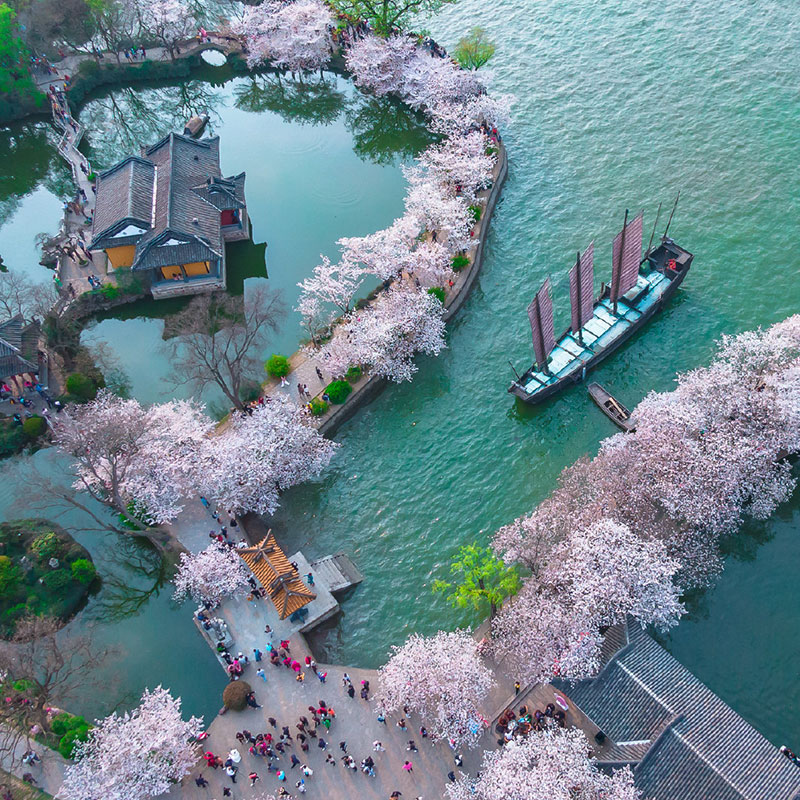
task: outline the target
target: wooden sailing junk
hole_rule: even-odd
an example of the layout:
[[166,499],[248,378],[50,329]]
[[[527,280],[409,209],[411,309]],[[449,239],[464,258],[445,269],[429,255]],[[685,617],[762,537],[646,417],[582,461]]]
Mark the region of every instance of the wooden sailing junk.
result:
[[531,325],[535,363],[507,389],[528,404],[536,404],[552,396],[566,385],[582,380],[586,373],[614,351],[646,323],[674,294],[691,266],[693,255],[673,242],[667,235],[675,210],[674,206],[659,246],[651,250],[653,236],[642,258],[643,220],[642,212],[629,222],[627,210],[622,229],[613,240],[611,284],[603,286],[598,297],[593,294],[593,272],[594,242],[578,255],[569,275],[571,314],[571,326],[557,339],[555,335],[549,277],[543,284],[528,307],[528,315]]

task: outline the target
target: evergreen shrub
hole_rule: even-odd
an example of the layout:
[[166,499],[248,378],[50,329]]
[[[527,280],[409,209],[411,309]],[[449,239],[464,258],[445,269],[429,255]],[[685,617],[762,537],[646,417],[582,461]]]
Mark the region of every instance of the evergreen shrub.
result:
[[325,391],[329,398],[331,403],[336,404],[343,404],[352,390],[350,383],[345,380],[335,380],[328,385]]
[[278,378],[287,376],[291,368],[290,367],[288,359],[282,355],[272,354],[265,364],[265,370],[270,376]]

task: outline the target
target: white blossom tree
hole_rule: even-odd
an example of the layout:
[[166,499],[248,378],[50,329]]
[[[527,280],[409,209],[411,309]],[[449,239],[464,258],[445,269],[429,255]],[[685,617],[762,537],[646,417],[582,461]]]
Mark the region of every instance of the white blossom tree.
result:
[[89,403],[71,407],[53,420],[56,445],[71,457],[76,489],[86,492],[99,502],[126,516],[136,534],[150,537],[148,525],[165,523],[174,519],[182,509],[185,495],[193,490],[194,466],[213,425],[195,402],[174,401],[145,408],[134,399],[124,399],[103,390]]
[[248,580],[250,572],[235,550],[215,541],[202,551],[190,554],[181,554],[177,571],[173,579],[175,586],[174,598],[181,602],[188,594],[197,603],[207,602],[214,606],[219,605],[226,596],[241,594],[249,589]]
[[391,713],[406,706],[412,711],[420,714],[431,732],[438,738],[454,739],[458,745],[475,746],[483,730],[483,720],[479,708],[494,684],[493,674],[480,657],[477,643],[469,630],[458,630],[451,632],[439,632],[430,638],[413,633],[402,646],[395,646],[387,664],[380,669],[380,679],[376,699],[377,705]]
[[271,396],[265,404],[255,408],[250,415],[234,415],[229,426],[221,434],[209,438],[197,468],[201,492],[235,514],[241,514],[251,511],[261,514],[271,514],[277,509],[280,491],[317,476],[329,463],[338,445],[322,436],[310,425],[307,411],[283,396]]
[[193,36],[197,24],[197,20],[191,5],[177,0],[135,0],[140,24],[145,31],[157,38],[174,60],[179,44]]
[[437,355],[445,345],[441,303],[426,292],[407,285],[397,285],[378,296],[372,304],[363,310],[355,311],[346,317],[331,340],[320,349],[320,357],[333,375],[343,375],[351,365],[370,365],[374,374],[399,382],[410,379],[417,369],[413,361],[414,353],[421,352],[430,355]]
[[332,264],[329,258],[321,255],[321,263],[314,268],[312,276],[297,284],[301,289],[301,305],[305,296],[315,296],[320,302],[332,305],[342,313],[346,313],[350,311],[354,298],[363,282],[364,274],[362,269],[357,265],[346,259],[341,260],[338,264]]
[[269,60],[275,67],[282,67],[292,71],[314,71],[322,68],[330,59],[333,47],[332,35],[333,19],[328,7],[318,0],[297,0],[293,2],[279,2],[275,0],[266,0],[258,5],[246,6],[242,20],[235,26],[235,30],[244,40],[247,50],[247,60],[249,68]]
[[512,741],[498,751],[486,751],[478,778],[473,779],[463,774],[456,783],[448,785],[445,793],[448,800],[574,800],[638,800],[642,797],[634,785],[632,772],[628,766],[609,776],[598,769],[595,760],[589,756],[589,745],[583,733],[576,728],[566,729],[549,727],[541,732],[533,731],[525,737]]
[[584,530],[576,530],[551,549],[545,565],[539,564],[539,572],[528,579],[519,595],[503,608],[494,625],[494,644],[499,655],[515,665],[529,680],[545,680],[555,675],[573,678],[590,676],[598,669],[603,628],[622,623],[630,614],[644,625],[653,624],[662,629],[675,625],[685,610],[679,600],[681,590],[673,582],[680,563],[668,557],[665,544],[660,540],[641,540],[625,526],[610,520],[600,520]]
[[486,135],[478,131],[473,131],[467,134],[449,137],[442,142],[431,146],[421,154],[415,171],[409,170],[406,174],[412,182],[427,177],[437,180],[445,186],[457,187],[459,192],[471,202],[475,202],[479,191],[488,187],[491,183],[496,157],[486,153],[488,141]]
[[581,609],[601,627],[619,624],[630,614],[644,625],[652,624],[663,630],[675,625],[685,610],[679,599],[682,590],[673,583],[680,564],[668,556],[664,543],[658,540],[643,540],[632,533],[628,527],[610,520],[602,520],[582,531],[575,531],[555,549],[544,579],[558,593],[567,595],[567,604]]
[[347,67],[352,75],[357,86],[372,92],[379,96],[392,93],[399,94],[403,88],[405,71],[416,56],[416,48],[413,40],[406,36],[394,35],[383,39],[371,34],[357,39],[349,44],[345,53]]
[[418,167],[405,167],[403,171],[409,181],[410,186],[405,201],[407,214],[414,218],[421,227],[429,232],[453,254],[466,250],[477,241],[472,238],[473,218],[470,213],[467,198],[457,195],[455,188],[423,174]]
[[181,717],[181,701],[160,686],[152,691],[145,691],[138,707],[121,715],[114,713],[102,720],[97,721],[86,742],[75,742],[76,761],[66,767],[63,785],[57,795],[65,800],[143,800],[161,795],[190,771],[199,756],[190,741],[202,731],[202,719],[195,717],[185,720]]

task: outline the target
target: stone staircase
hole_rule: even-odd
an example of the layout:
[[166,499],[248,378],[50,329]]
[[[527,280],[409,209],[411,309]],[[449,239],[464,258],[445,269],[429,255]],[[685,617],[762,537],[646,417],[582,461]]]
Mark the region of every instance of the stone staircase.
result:
[[363,581],[363,576],[349,557],[343,553],[337,553],[310,563],[311,570],[314,575],[315,581],[322,583],[334,594],[343,592]]

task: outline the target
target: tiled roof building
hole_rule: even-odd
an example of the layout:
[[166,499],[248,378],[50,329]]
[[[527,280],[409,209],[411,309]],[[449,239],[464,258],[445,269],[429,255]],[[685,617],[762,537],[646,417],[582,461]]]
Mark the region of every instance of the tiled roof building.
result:
[[223,178],[220,170],[219,137],[198,140],[173,132],[138,156],[130,156],[99,175],[90,249],[107,253],[110,269],[128,268],[149,276],[153,297],[160,297],[222,289],[226,287],[225,242],[249,238],[249,223],[244,193],[245,173]]
[[612,631],[610,641],[619,646],[596,677],[572,683],[553,681],[614,744],[604,747],[600,765],[609,768],[630,764],[642,797],[655,800],[800,800],[800,769],[668,653],[632,620]]
[[17,315],[0,325],[0,380],[5,380],[16,375],[21,375],[26,373],[33,374],[38,371],[38,365],[23,356],[25,335],[32,326],[25,323],[21,315]]

